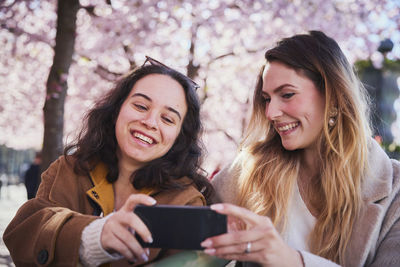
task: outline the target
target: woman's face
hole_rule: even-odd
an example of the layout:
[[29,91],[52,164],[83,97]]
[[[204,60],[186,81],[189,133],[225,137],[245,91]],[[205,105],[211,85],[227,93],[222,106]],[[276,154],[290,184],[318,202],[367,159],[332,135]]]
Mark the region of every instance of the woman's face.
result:
[[272,123],[275,130],[280,135],[283,147],[288,150],[305,149],[312,148],[315,144],[323,129],[325,101],[324,96],[316,87],[312,81],[305,76],[300,74],[293,69],[279,62],[275,61],[264,69],[262,94],[265,101],[265,114],[268,120]]
[[129,164],[135,167],[139,167],[144,165],[150,161],[164,156],[172,146],[180,132],[183,121],[187,111],[187,105],[183,88],[177,81],[166,75],[158,74],[151,74],[142,78],[136,82],[127,98],[122,105],[116,122],[115,131],[117,141],[119,146],[118,153],[118,157],[121,162]]

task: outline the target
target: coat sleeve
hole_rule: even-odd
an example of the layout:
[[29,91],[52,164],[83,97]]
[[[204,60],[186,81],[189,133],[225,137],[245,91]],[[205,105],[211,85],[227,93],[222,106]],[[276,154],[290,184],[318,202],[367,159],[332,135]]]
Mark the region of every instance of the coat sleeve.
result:
[[400,192],[398,192],[396,196],[392,202],[386,214],[386,217],[381,232],[382,240],[379,245],[376,252],[373,260],[371,264],[365,264],[370,267],[391,266],[400,266]]
[[400,266],[400,221],[398,220],[393,226],[379,247],[373,262],[368,266],[372,267],[389,266]]
[[[6,229],[3,238],[6,245],[16,266],[46,266],[50,265],[57,266],[77,266],[79,259],[79,250],[82,228],[98,217],[82,214],[73,210],[73,206],[74,200],[64,201],[59,202],[50,197],[50,192],[54,193],[54,181],[60,170],[60,159],[51,165],[47,171],[42,176],[42,181],[36,198],[28,201],[20,207],[15,216]],[[80,193],[71,188],[66,187],[64,190],[70,190],[71,199],[80,199],[72,196]]]

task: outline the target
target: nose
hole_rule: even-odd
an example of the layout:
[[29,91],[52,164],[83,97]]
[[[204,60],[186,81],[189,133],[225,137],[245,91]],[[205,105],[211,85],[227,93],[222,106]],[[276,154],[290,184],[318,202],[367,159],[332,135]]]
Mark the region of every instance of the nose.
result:
[[265,114],[267,118],[269,121],[273,121],[280,117],[283,113],[280,105],[278,101],[274,101],[272,98],[269,103],[266,104],[265,109]]
[[149,129],[155,129],[159,128],[156,126],[158,125],[157,118],[156,114],[153,112],[149,112],[142,118],[141,123],[144,125]]

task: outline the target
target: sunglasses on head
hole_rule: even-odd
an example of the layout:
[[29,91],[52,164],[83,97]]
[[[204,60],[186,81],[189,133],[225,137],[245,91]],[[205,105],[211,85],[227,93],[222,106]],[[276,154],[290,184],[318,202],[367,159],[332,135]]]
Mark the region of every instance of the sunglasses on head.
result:
[[[165,68],[177,72],[179,72],[175,70],[156,60],[148,56],[146,56],[146,59],[143,64],[142,67],[145,66],[146,63],[150,63],[151,65],[164,67]],[[187,76],[183,74],[181,75],[183,75],[188,79],[196,91],[200,87],[197,83]]]

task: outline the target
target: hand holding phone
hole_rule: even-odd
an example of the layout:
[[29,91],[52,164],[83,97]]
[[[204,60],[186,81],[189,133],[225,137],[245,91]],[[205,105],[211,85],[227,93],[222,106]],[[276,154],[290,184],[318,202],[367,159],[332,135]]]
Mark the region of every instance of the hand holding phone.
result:
[[165,248],[174,249],[203,250],[200,243],[209,237],[219,235],[227,232],[227,222],[226,215],[216,213],[208,207],[202,206],[186,206],[164,205],[147,206],[141,205],[137,205],[133,211],[137,214],[146,225],[151,233],[153,238],[153,243],[145,243],[137,234],[136,237],[143,247]]

